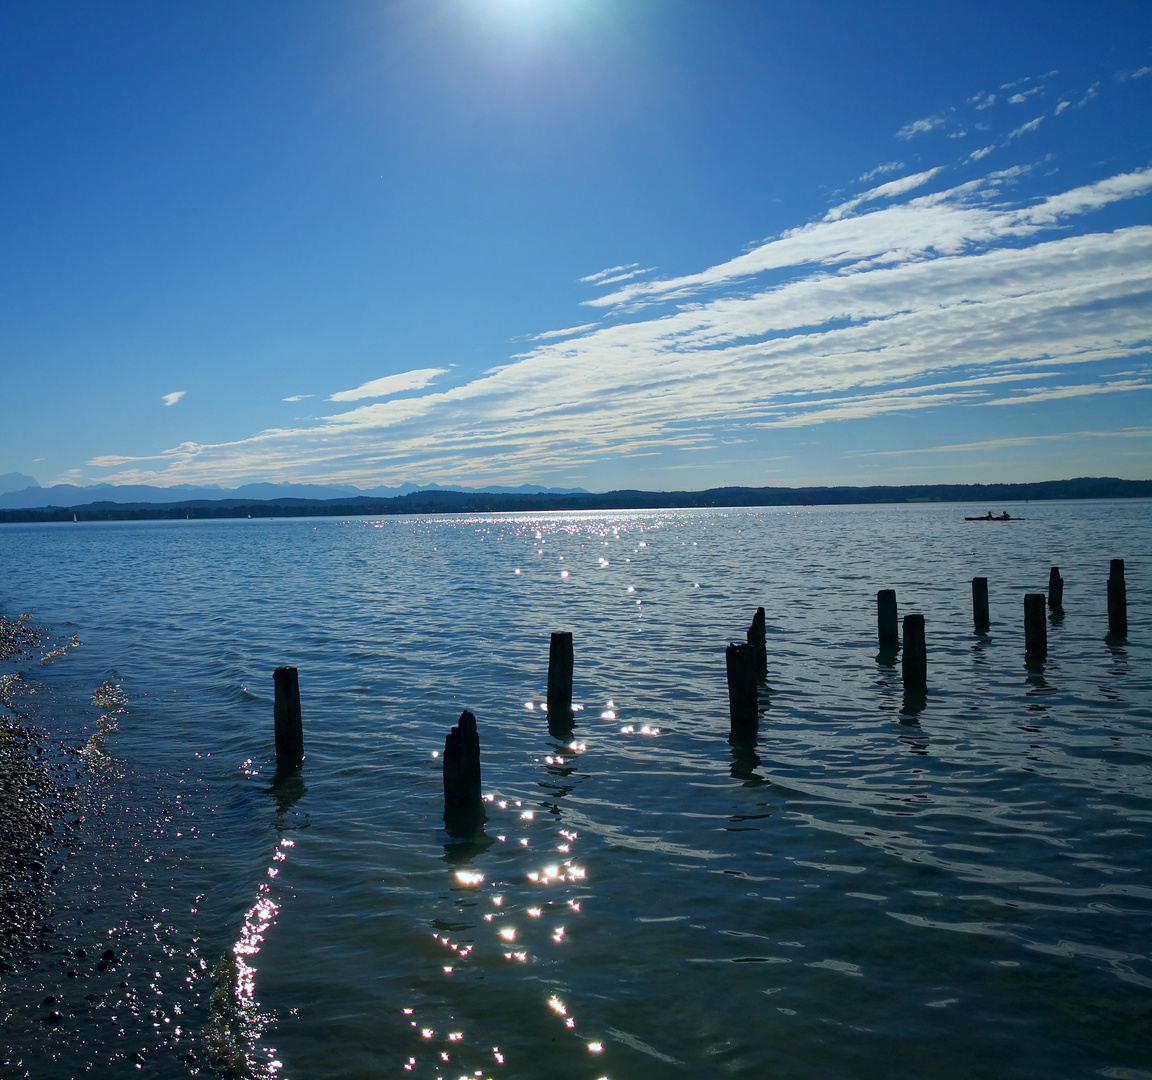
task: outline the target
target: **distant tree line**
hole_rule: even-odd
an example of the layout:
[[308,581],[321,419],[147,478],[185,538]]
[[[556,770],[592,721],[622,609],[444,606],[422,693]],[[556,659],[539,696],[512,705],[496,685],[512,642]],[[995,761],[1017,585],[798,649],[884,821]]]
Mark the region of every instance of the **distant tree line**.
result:
[[171,504],[98,502],[82,506],[0,510],[0,522],[28,522],[179,519],[337,517],[397,515],[641,509],[870,504],[921,502],[987,502],[1152,497],[1152,481],[1105,478],[1083,478],[1020,484],[961,484],[852,487],[720,487],[697,492],[660,492],[633,490],[573,494],[471,493],[443,490],[418,491],[390,498],[361,497],[318,500],[287,498],[253,501],[231,500],[196,500]]

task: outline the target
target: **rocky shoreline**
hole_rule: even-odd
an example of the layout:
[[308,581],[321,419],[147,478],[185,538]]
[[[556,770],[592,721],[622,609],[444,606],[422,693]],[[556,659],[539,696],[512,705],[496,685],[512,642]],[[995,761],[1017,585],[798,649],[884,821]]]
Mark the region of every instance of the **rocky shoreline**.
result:
[[[53,835],[53,822],[59,802],[52,776],[44,760],[44,747],[40,736],[22,720],[16,707],[23,681],[17,671],[9,670],[0,675],[0,975],[13,972],[15,962],[28,961],[41,944],[54,859],[58,846]],[[14,621],[0,616],[0,663],[20,659],[43,644],[43,635],[24,617]]]

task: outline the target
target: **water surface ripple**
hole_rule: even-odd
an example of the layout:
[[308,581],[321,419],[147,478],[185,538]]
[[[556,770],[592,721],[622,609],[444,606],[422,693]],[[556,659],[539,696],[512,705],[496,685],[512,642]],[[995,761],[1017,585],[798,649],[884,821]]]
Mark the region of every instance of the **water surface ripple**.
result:
[[[35,689],[18,706],[40,726],[85,749],[83,843],[58,877],[50,952],[4,978],[5,1076],[70,1075],[69,1069],[163,1077],[202,1070],[261,1077],[831,1077],[1152,1077],[1152,713],[1149,503],[1135,501],[1010,506],[1016,523],[964,523],[965,506],[932,505],[368,519],[5,526],[0,532],[1,606],[82,643],[21,676]],[[462,843],[443,831],[440,758],[445,733],[465,707],[478,716],[488,817],[482,838]],[[758,604],[767,611],[769,668],[756,747],[729,746],[723,646],[742,639]],[[930,688],[924,701],[904,695],[897,659],[877,653],[875,591],[886,587],[926,619]],[[299,666],[307,760],[297,782],[273,786],[272,669],[286,662]],[[576,725],[571,739],[550,737],[543,702],[550,630],[574,632]],[[1065,616],[1050,618],[1047,661],[1025,665],[1022,596],[1044,590],[1054,563],[1065,577]],[[1129,640],[1106,641],[1106,581],[1112,557],[1127,560]],[[988,576],[992,627],[973,632],[969,581]],[[114,971],[77,961],[114,944]],[[47,993],[62,998],[60,1023],[42,1022]]]

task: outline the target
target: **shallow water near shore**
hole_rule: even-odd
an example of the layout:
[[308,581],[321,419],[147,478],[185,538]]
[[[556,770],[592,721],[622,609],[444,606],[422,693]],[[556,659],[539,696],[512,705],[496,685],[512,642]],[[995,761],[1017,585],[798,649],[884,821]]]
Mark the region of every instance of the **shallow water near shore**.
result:
[[[964,522],[986,506],[926,505],[368,519],[20,525],[0,527],[0,612],[28,612],[58,640],[81,644],[23,665],[14,709],[74,753],[76,794],[41,947],[0,976],[6,1076],[231,1074],[261,1077],[833,1077],[1152,1077],[1152,622],[1149,618],[1152,518],[1148,501],[1009,505],[1018,522]],[[482,838],[464,843],[444,832],[439,752],[464,707],[479,721],[487,820]],[[724,645],[742,639],[758,604],[766,607],[769,669],[755,751],[729,746]],[[898,658],[877,654],[875,592],[892,587],[902,611],[926,615],[929,691],[922,701],[903,694]],[[300,667],[306,760],[298,777],[274,784],[271,670],[286,662]],[[576,723],[572,738],[551,738],[543,708],[550,630],[574,632]],[[1053,563],[1065,577],[1064,617],[1049,616],[1047,660],[1024,664],[1023,595],[1045,590]],[[1128,640],[1106,641],[1106,577],[1113,557],[1127,560]],[[989,577],[991,629],[972,631],[970,579]]]

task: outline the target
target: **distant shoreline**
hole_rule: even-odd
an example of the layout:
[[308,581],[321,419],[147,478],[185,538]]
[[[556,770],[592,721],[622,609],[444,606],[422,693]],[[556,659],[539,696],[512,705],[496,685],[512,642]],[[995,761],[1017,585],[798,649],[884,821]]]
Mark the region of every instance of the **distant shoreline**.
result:
[[624,490],[601,493],[548,493],[464,492],[445,489],[423,490],[389,498],[361,497],[314,500],[298,498],[195,500],[170,503],[125,503],[99,502],[82,505],[0,510],[0,523],[135,520],[381,516],[441,514],[660,509],[773,506],[811,506],[924,502],[981,503],[1062,500],[1152,498],[1152,480],[1128,480],[1104,477],[1012,484],[967,484],[843,487],[720,487],[697,492]]

